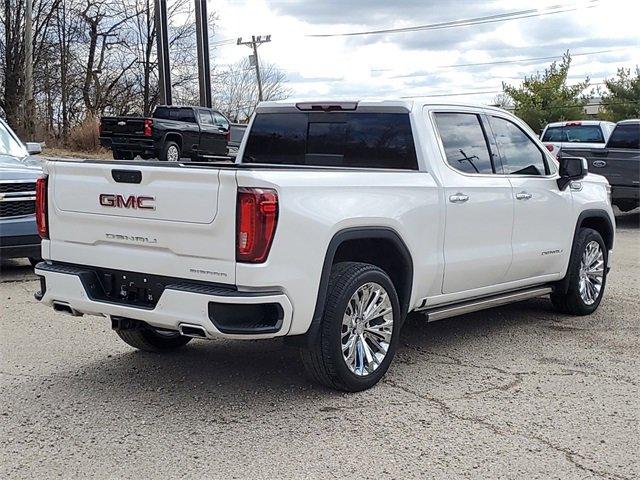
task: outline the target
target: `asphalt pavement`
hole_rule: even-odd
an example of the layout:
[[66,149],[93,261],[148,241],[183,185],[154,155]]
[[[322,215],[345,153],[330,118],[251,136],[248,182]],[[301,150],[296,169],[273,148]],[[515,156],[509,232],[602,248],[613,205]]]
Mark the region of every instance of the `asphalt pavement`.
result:
[[26,262],[4,262],[0,276],[0,478],[296,478],[415,478],[640,479],[640,300],[640,220],[637,213],[618,218],[614,271],[609,276],[606,294],[599,310],[588,318],[555,314],[548,299],[537,299],[426,325],[420,316],[410,318],[401,335],[402,346],[384,380],[374,389],[356,394],[337,393],[307,382],[295,349],[285,347],[282,341],[194,341],[180,352],[160,356],[132,350],[111,331],[108,320],[97,317],[74,318],[55,313],[32,298],[38,286]]

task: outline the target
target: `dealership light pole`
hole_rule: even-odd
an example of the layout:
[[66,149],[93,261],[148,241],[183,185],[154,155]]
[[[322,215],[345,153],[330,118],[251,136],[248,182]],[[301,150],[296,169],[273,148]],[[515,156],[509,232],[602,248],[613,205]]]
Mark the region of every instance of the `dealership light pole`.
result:
[[35,109],[33,88],[34,84],[33,79],[33,7],[32,0],[26,0],[25,9],[25,68],[24,72],[25,78],[24,103],[25,113],[25,128],[26,132],[29,137],[33,136],[34,132]]
[[258,53],[257,47],[263,43],[271,42],[271,35],[266,35],[265,37],[259,36],[252,36],[251,41],[247,41],[243,42],[241,37],[237,39],[237,45],[244,45],[248,46],[253,49],[253,54],[251,62],[255,68],[258,87],[258,97],[259,101],[263,100],[262,82],[261,81],[259,62]]
[[169,57],[168,27],[167,16],[167,5],[166,0],[155,0],[155,19],[157,34],[157,50],[159,73],[160,104],[171,105],[172,103],[170,66]]
[[208,24],[206,0],[195,0],[196,28],[199,84],[200,106],[211,108],[212,103],[210,68],[209,42],[208,31]]

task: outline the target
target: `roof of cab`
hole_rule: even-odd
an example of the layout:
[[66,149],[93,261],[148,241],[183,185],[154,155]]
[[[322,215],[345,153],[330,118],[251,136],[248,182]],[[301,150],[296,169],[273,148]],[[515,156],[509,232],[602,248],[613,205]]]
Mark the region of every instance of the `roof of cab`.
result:
[[599,120],[571,120],[573,121],[568,121],[552,122],[547,124],[546,128],[553,127],[563,127],[573,125],[583,125],[588,126],[605,124],[614,125],[616,123],[607,121]]
[[331,98],[329,99],[320,99],[316,100],[302,99],[298,100],[294,99],[261,102],[256,109],[258,111],[269,111],[277,109],[298,109],[299,106],[304,105],[308,106],[313,105],[329,106],[336,105],[344,105],[346,110],[354,110],[353,105],[356,104],[355,110],[370,109],[380,109],[389,110],[402,109],[410,112],[414,107],[433,106],[443,106],[466,107],[489,109],[499,111],[505,111],[497,107],[490,106],[474,103],[466,103],[441,100],[430,100],[422,98],[405,98],[393,99],[377,98],[349,99]]

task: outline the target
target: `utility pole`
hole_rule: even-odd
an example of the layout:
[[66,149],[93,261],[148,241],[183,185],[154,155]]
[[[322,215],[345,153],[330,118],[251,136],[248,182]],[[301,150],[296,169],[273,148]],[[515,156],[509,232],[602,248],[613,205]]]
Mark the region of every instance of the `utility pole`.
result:
[[207,9],[206,0],[195,0],[196,28],[197,51],[198,59],[199,88],[200,100],[200,106],[212,108],[210,65]]
[[25,9],[25,98],[25,128],[29,141],[34,134],[34,117],[35,115],[33,73],[33,9],[32,0],[26,0]]
[[259,36],[252,36],[252,40],[243,42],[241,37],[237,39],[237,45],[245,45],[250,47],[253,51],[253,57],[252,62],[255,67],[258,87],[259,101],[263,101],[263,95],[261,78],[260,73],[258,53],[257,47],[263,43],[271,42],[271,35],[266,35],[265,37]]
[[155,17],[157,36],[157,51],[159,71],[160,104],[171,105],[172,103],[170,66],[169,57],[168,27],[167,16],[167,4],[166,0],[155,0]]

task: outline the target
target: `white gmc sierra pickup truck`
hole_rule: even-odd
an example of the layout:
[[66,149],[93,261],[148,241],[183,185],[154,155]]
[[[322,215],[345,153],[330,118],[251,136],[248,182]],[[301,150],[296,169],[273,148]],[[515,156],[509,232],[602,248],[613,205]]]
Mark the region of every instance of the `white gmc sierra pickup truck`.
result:
[[284,336],[301,350],[304,365],[313,378],[333,388],[354,392],[371,387],[386,373],[394,355],[403,321],[409,312],[423,312],[428,322],[547,294],[558,311],[576,315],[590,314],[598,307],[604,292],[615,230],[607,180],[589,173],[583,158],[564,158],[559,165],[525,124],[500,108],[406,101],[262,103],[250,123],[235,164],[89,161],[50,161],[37,185],[37,215],[44,261],[35,267],[42,286],[35,298],[63,313],[108,316],[115,331],[127,344],[160,353],[183,346],[192,338],[260,339]]

